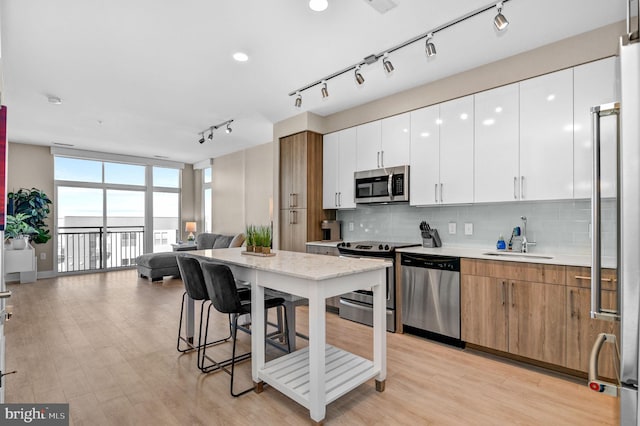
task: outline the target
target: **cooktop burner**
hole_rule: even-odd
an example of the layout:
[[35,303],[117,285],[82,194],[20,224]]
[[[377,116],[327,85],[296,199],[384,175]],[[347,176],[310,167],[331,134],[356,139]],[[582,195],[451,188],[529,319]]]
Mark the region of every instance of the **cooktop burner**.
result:
[[343,242],[338,244],[338,248],[341,253],[351,252],[352,253],[393,253],[395,249],[400,248],[421,245],[417,243],[382,242],[380,241],[358,241],[356,242]]

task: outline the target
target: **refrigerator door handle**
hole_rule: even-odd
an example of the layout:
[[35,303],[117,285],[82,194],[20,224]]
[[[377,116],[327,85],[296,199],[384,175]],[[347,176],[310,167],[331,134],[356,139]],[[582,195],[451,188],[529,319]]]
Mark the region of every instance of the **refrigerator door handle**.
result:
[[[603,393],[610,396],[617,397],[619,396],[619,390],[620,386],[619,384],[602,381],[598,379],[598,361],[601,349],[605,343],[615,344],[617,349],[615,334],[600,333],[597,337],[590,354],[589,363],[588,378],[589,388],[597,392]],[[616,354],[618,353],[616,349]]]
[[[601,295],[601,198],[600,179],[601,175],[600,162],[600,119],[604,116],[615,115],[618,130],[620,126],[619,113],[620,107],[618,103],[614,103],[591,107],[592,121],[592,139],[593,159],[592,182],[591,217],[592,231],[591,276],[591,307],[590,314],[591,318],[612,321],[620,321],[619,311],[614,313],[602,310]],[[620,292],[618,288],[617,294],[619,298]],[[618,302],[617,307],[621,306]],[[619,129],[617,133],[619,138]]]

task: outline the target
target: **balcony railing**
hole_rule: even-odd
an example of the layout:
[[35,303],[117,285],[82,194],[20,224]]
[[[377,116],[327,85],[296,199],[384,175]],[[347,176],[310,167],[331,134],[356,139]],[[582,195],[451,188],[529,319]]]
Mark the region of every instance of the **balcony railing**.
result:
[[88,227],[74,226],[72,227],[58,227],[58,272],[66,272],[85,271],[116,268],[134,265],[137,257],[144,253],[144,226],[119,226],[107,227],[106,233],[104,227]]

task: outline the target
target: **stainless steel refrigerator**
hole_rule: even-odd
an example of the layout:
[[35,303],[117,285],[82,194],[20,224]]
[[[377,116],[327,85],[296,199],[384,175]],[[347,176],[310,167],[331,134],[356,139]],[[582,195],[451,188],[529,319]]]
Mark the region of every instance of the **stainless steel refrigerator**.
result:
[[[640,285],[640,44],[637,21],[632,29],[630,24],[631,0],[628,0],[627,15],[627,33],[621,37],[620,52],[621,103],[592,108],[594,161],[592,208],[592,224],[593,228],[591,294],[592,301],[591,316],[595,319],[621,321],[621,329],[619,345],[620,357],[619,383],[607,383],[597,379],[598,350],[607,342],[616,344],[614,335],[601,334],[595,344],[590,358],[589,385],[592,390],[620,397],[620,421],[622,425],[639,425],[638,405],[639,335]],[[600,124],[608,117],[619,119],[618,192],[618,306],[619,312],[602,309],[600,297],[600,239],[599,146]],[[634,4],[640,10],[639,1]]]

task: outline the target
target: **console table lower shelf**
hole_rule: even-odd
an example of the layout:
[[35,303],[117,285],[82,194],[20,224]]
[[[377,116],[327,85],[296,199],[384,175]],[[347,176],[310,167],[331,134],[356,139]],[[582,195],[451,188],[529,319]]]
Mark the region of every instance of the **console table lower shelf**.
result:
[[[363,383],[379,375],[380,370],[375,368],[373,362],[366,359],[330,345],[325,345],[325,406]],[[265,363],[264,369],[259,370],[259,378],[306,408],[310,408],[309,348],[307,347]],[[376,382],[376,386],[379,391],[381,386]]]

